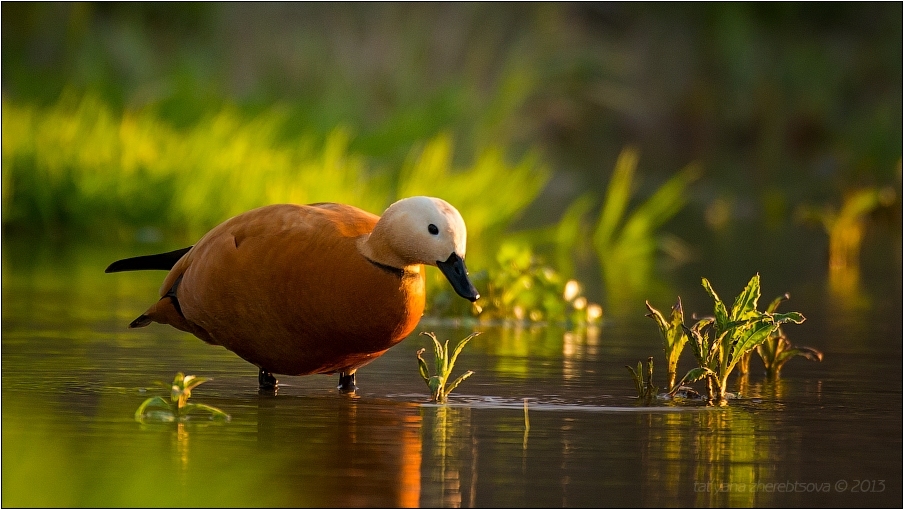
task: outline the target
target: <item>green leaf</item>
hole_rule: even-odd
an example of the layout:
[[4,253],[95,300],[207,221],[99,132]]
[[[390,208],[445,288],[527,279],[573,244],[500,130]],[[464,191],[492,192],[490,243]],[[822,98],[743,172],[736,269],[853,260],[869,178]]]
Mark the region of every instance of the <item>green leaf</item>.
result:
[[185,387],[184,391],[189,392],[193,389],[199,385],[212,380],[212,378],[203,377],[199,377],[193,375],[185,377]]
[[768,305],[766,309],[766,313],[773,314],[776,310],[780,304],[782,302],[786,300],[791,299],[789,293],[785,293],[785,294],[776,298]]
[[709,350],[706,337],[704,335],[701,331],[707,325],[712,322],[712,319],[700,319],[691,329],[682,324],[682,328],[690,342],[693,355],[700,365],[706,365],[706,358],[705,353]]
[[640,397],[642,397],[644,393],[643,368],[642,361],[638,361],[636,374],[637,374],[636,380],[638,395]]
[[766,316],[738,329],[736,333],[735,339],[732,345],[729,359],[730,363],[729,371],[741,356],[766,340],[772,332],[776,330],[778,326],[770,317]]
[[428,387],[431,392],[431,397],[433,401],[441,402],[445,400],[445,395],[442,390],[443,386],[443,380],[438,376],[432,376],[428,381]]
[[678,297],[676,303],[672,308],[667,338],[666,356],[668,364],[668,370],[672,372],[688,339],[683,327],[684,321],[683,309],[680,297]]
[[773,364],[779,369],[791,358],[798,354],[801,352],[794,348],[784,351],[774,358]]
[[602,210],[593,237],[594,244],[600,253],[607,253],[615,238],[615,233],[624,215],[630,198],[634,172],[639,158],[637,150],[633,148],[625,148],[620,154],[608,184]]
[[803,323],[806,319],[801,313],[797,312],[786,312],[788,313],[771,314],[772,319],[778,324],[791,323],[799,324]]
[[704,329],[709,328],[715,323],[715,317],[703,317],[696,322],[692,328],[697,331],[702,332]]
[[139,407],[135,413],[135,419],[141,422],[146,409],[153,406],[162,407],[171,412],[172,412],[172,408],[169,402],[168,402],[163,398],[159,396],[147,398]]
[[438,376],[443,374],[444,360],[443,362],[444,353],[442,345],[436,337],[434,333],[430,332],[430,333],[424,332],[428,336],[433,340],[434,346],[434,356],[435,372]]
[[664,340],[667,338],[668,334],[669,327],[669,323],[664,317],[660,311],[650,305],[649,301],[645,301],[645,304],[650,313],[646,314],[646,316],[652,318],[657,324]]
[[447,395],[457,388],[463,381],[471,376],[474,372],[470,370],[460,376],[453,382],[449,386],[445,393]]
[[680,325],[684,324],[684,319],[682,303],[679,295],[675,305],[673,305],[670,319],[671,329],[681,331]]
[[177,402],[180,398],[180,397],[184,392],[184,387],[185,375],[181,372],[177,372],[170,388],[170,397],[173,402]]
[[[632,379],[635,385],[635,387],[639,397],[643,395],[643,384],[642,380],[637,371],[629,365],[625,365],[625,368],[629,370],[632,375]],[[642,369],[640,366],[640,362],[638,362],[638,370]]]
[[449,376],[451,372],[451,368],[449,354],[449,340],[447,339],[443,346],[443,369],[440,375],[445,379]]
[[[688,166],[675,174],[664,183],[646,200],[638,207],[632,218],[644,218],[646,230],[645,234],[649,235],[652,230],[662,225],[680,211],[687,201],[686,189],[688,185],[699,177],[700,173],[698,168],[694,166]],[[626,225],[625,231],[631,231],[630,225]]]
[[689,184],[698,177],[699,173],[696,167],[690,166],[677,173],[658,188],[655,192],[633,211],[627,219],[616,241],[619,249],[632,250],[639,250],[638,255],[655,249],[654,236],[655,231],[683,208],[687,201],[686,189]]
[[708,376],[715,376],[716,374],[711,369],[704,367],[699,367],[692,369],[677,383],[675,387],[670,390],[670,394],[674,394],[682,385],[696,382]]
[[[773,334],[765,341],[756,347],[758,354],[768,369],[769,365],[776,359],[778,355],[782,350],[784,342],[788,342],[784,338]],[[779,333],[777,329],[775,333]]]
[[715,321],[717,328],[721,331],[728,330],[729,316],[724,304],[715,292],[710,283],[706,278],[702,278],[702,284],[704,288],[714,300],[714,309]]
[[744,289],[737,297],[733,306],[730,317],[732,321],[740,321],[749,317],[751,314],[756,312],[757,303],[760,296],[760,277],[758,273],[753,276]]
[[588,192],[573,201],[555,227],[554,235],[555,239],[555,248],[557,267],[566,275],[572,276],[574,272],[574,251],[576,247],[580,250],[585,247],[585,240],[586,234],[585,219],[594,206],[597,195],[593,192]]
[[207,412],[211,414],[213,418],[220,418],[228,421],[231,417],[223,411],[215,407],[199,403],[188,403],[183,408],[183,414],[186,414],[195,411]]
[[459,355],[467,343],[473,338],[481,334],[481,332],[474,332],[465,338],[457,344],[449,361],[450,373],[454,366],[456,361]]
[[720,332],[718,337],[712,340],[706,359],[706,365],[710,365],[721,359],[721,357],[728,354],[728,347],[730,347],[731,337],[732,330]]
[[811,361],[816,361],[821,362],[823,358],[823,353],[815,348],[802,346],[793,348],[797,351],[797,355],[804,357]]
[[429,381],[429,373],[426,361],[420,356],[425,352],[425,348],[421,348],[421,349],[417,351],[416,355],[418,360],[419,372],[425,382]]

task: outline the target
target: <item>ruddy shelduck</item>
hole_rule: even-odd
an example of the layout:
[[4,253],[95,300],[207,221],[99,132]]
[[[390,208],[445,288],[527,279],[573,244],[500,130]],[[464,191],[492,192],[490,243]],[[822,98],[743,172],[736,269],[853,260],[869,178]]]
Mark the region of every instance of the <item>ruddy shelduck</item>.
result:
[[193,334],[208,343],[222,346],[258,367],[260,388],[275,389],[277,382],[273,374],[298,375],[339,372],[341,391],[355,391],[355,372],[405,338],[417,326],[425,307],[424,264],[438,266],[458,295],[475,302],[479,297],[465,266],[466,226],[457,209],[439,198],[413,197],[396,201],[379,217],[347,204],[269,205],[233,217],[209,231],[194,246],[166,253],[129,258],[112,263],[105,272],[153,269],[170,270],[160,289],[160,299],[130,324],[130,328],[143,327],[155,321]]

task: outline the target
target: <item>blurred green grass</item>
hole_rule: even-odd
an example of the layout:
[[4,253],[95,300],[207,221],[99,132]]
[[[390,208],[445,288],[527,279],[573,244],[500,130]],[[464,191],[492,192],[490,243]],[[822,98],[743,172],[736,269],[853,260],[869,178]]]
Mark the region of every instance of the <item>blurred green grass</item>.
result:
[[[793,213],[799,203],[829,204],[854,189],[901,185],[902,60],[900,4],[420,4],[245,4],[3,3],[2,8],[3,181],[3,235],[187,243],[227,217],[269,202],[345,201],[376,213],[396,198],[418,193],[441,196],[459,207],[468,222],[471,268],[490,268],[504,239],[528,240],[567,276],[586,268],[588,260],[617,267],[602,278],[614,281],[626,266],[638,266],[636,289],[648,283],[656,255],[686,251],[674,235],[665,239],[655,230],[678,231],[686,246],[704,245],[727,231],[743,232],[752,225],[770,233],[797,229]],[[669,213],[632,237],[626,223],[623,240],[596,238],[596,258],[586,242],[594,230],[587,218],[602,218],[609,207],[606,183],[618,180],[617,156],[627,146],[643,155],[621,197],[620,211],[651,209],[661,185],[688,163],[700,169],[700,180],[667,198]],[[874,217],[900,229],[900,197]]]
[[68,89],[93,92],[116,111],[155,108],[166,121],[185,128],[233,103],[248,118],[279,104],[290,117],[280,136],[291,139],[312,132],[324,138],[340,124],[351,129],[353,150],[397,164],[407,156],[412,145],[450,131],[466,159],[490,140],[517,153],[539,147],[561,178],[557,192],[574,198],[585,185],[606,178],[621,148],[636,145],[648,165],[640,170],[662,179],[674,166],[698,161],[723,195],[785,193],[819,200],[850,185],[877,185],[895,179],[902,129],[902,6],[894,3],[831,4],[649,4],[645,3],[429,4],[243,4],[13,3],[3,6],[3,95],[13,101],[51,105]]
[[48,108],[3,103],[3,220],[13,225],[30,225],[47,231],[68,230],[86,232],[88,237],[129,240],[139,228],[150,228],[189,244],[223,220],[247,210],[273,203],[307,203],[330,201],[352,204],[378,214],[395,199],[415,195],[439,196],[456,205],[468,220],[469,234],[482,245],[475,258],[481,263],[480,253],[494,254],[500,234],[535,197],[547,180],[547,171],[536,158],[528,155],[515,164],[508,164],[501,147],[488,146],[468,165],[459,169],[453,161],[454,144],[448,135],[439,135],[416,146],[399,170],[379,166],[349,148],[349,132],[338,127],[320,144],[312,134],[291,142],[278,142],[275,135],[286,118],[276,109],[246,120],[228,108],[185,129],[172,128],[151,112],[117,114],[95,97],[67,97]]

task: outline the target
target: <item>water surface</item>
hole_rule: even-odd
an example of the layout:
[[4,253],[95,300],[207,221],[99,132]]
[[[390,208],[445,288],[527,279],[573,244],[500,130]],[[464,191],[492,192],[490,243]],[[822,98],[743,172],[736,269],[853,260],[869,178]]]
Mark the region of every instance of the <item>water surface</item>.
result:
[[[779,289],[764,273],[765,295],[792,289],[791,309],[803,311],[809,321],[788,331],[794,342],[823,349],[824,363],[791,360],[779,381],[766,381],[756,359],[747,382],[733,380],[731,390],[742,389],[743,398],[721,408],[693,402],[637,407],[625,365],[652,355],[662,364],[657,330],[638,305],[636,314],[609,316],[597,332],[569,332],[557,327],[488,328],[465,349],[457,364],[476,373],[452,395],[449,406],[429,405],[414,354],[430,340],[414,335],[359,372],[356,396],[338,394],[335,376],[282,377],[278,395],[258,394],[255,368],[227,351],[158,324],[138,331],[125,326],[150,303],[164,273],[102,275],[105,262],[133,253],[113,250],[29,250],[4,249],[2,329],[3,506],[378,506],[478,507],[687,506],[898,506],[902,503],[901,284],[900,266],[882,274],[865,270],[852,288],[807,274]],[[215,378],[194,391],[193,400],[222,408],[232,416],[228,423],[138,424],[132,414],[145,397],[165,394],[151,383],[171,380],[177,370]],[[677,283],[688,311],[709,312],[695,275]],[[456,341],[472,330],[426,319],[419,328]],[[690,369],[690,353],[686,351],[681,368]],[[711,267],[718,290],[721,269]],[[529,430],[525,426],[524,398],[528,403]],[[733,279],[740,288],[750,274]]]

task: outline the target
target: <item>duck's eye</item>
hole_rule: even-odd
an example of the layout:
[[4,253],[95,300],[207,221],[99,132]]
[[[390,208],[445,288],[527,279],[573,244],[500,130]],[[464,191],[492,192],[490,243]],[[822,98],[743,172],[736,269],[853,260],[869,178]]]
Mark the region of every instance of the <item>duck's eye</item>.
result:
[[439,231],[436,225],[433,224],[429,224],[428,227],[428,232],[433,235],[437,235],[439,232]]

